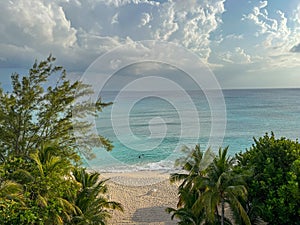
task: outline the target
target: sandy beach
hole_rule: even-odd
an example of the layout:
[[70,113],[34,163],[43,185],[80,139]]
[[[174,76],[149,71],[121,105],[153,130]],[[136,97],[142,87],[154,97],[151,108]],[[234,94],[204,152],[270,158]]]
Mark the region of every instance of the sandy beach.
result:
[[112,216],[108,224],[114,225],[119,224],[153,225],[169,225],[176,224],[176,221],[172,221],[169,214],[165,212],[165,208],[170,207],[176,207],[178,199],[177,192],[177,186],[174,184],[170,184],[169,179],[169,173],[156,172],[140,171],[141,172],[119,173],[102,173],[102,177],[111,179],[107,182],[109,189],[108,197],[111,200],[119,202],[124,206],[124,212],[113,212]]

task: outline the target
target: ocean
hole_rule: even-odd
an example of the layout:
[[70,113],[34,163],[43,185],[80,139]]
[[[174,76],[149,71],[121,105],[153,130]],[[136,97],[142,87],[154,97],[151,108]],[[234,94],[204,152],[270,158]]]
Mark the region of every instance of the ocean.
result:
[[112,152],[107,152],[103,149],[94,149],[97,158],[85,162],[89,168],[106,172],[153,170],[159,170],[170,171],[174,170],[174,161],[183,154],[181,150],[184,146],[191,148],[198,144],[203,151],[210,147],[216,153],[219,147],[229,146],[229,154],[233,156],[240,151],[245,151],[254,143],[253,137],[258,138],[273,131],[277,138],[283,136],[295,140],[300,136],[300,89],[239,89],[237,90],[223,90],[225,107],[214,107],[212,112],[213,103],[208,100],[206,95],[200,91],[187,91],[189,98],[181,93],[169,91],[159,93],[127,92],[118,97],[119,92],[104,92],[100,95],[105,102],[112,101],[113,105],[105,108],[95,120],[98,133],[113,141],[114,148]]

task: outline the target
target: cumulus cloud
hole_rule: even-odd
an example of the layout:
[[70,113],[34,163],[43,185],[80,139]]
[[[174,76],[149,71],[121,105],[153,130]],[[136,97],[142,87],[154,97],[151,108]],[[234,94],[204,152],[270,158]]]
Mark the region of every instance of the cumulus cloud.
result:
[[251,57],[250,55],[245,53],[245,50],[239,47],[236,47],[235,50],[236,54],[237,52],[240,59],[240,62],[243,63],[251,63]]
[[210,34],[217,29],[220,24],[222,23],[221,16],[224,11],[224,0],[220,0],[204,1],[200,2],[191,0],[186,1],[168,2],[161,5],[166,6],[159,12],[162,16],[163,20],[160,27],[156,31],[155,38],[158,39],[178,42],[199,55],[203,60],[207,62],[211,52],[211,45]]
[[77,30],[73,28],[70,21],[66,17],[62,7],[54,3],[48,3],[37,0],[28,1],[24,0],[16,0],[14,1],[0,1],[0,7],[2,10],[0,17],[1,22],[0,29],[1,34],[0,39],[1,45],[0,54],[6,58],[6,67],[15,66],[15,61],[18,61],[19,65],[23,63],[25,64],[32,63],[34,58],[41,57],[43,58],[51,52],[59,52],[58,55],[65,56],[67,52],[75,48],[76,50],[77,40]]
[[294,28],[292,32],[292,35],[294,40],[293,47],[299,43],[300,43],[300,4],[298,4],[298,5],[293,12],[292,15],[293,20],[292,20],[294,24]]
[[[258,41],[255,46],[255,48],[260,51],[257,51],[255,56],[252,56],[251,60],[260,63],[261,58],[264,60],[264,66],[260,68],[271,69],[283,67],[286,68],[294,68],[300,61],[299,57],[296,57],[296,55],[291,55],[291,52],[297,52],[299,49],[300,37],[299,33],[300,29],[300,23],[297,24],[298,19],[297,14],[298,16],[297,9],[294,13],[294,19],[289,20],[289,18],[284,11],[278,9],[271,13],[268,13],[268,6],[267,2],[261,2],[254,6],[252,12],[246,15],[244,15],[243,19],[252,22],[257,26],[258,30],[255,34],[256,38]],[[300,8],[300,4],[298,7]]]
[[[9,42],[13,36],[14,32],[20,31],[23,33],[22,37],[15,37],[15,42],[25,39],[27,41],[34,42],[34,44],[38,44],[42,42],[51,42],[54,44],[59,44],[65,47],[69,47],[73,46],[76,42],[76,30],[71,27],[70,21],[67,20],[63,11],[62,7],[55,4],[44,4],[38,0],[29,1],[23,0],[17,1],[3,1],[0,3],[2,9],[6,9],[3,15],[1,12],[1,21],[5,21],[5,26],[12,25],[14,29],[7,29],[5,30],[7,41]],[[8,27],[2,27],[5,28],[10,28]]]
[[224,0],[203,1],[199,2],[194,0],[180,1],[128,0],[57,0],[53,1],[47,0],[13,0],[0,2],[1,13],[0,20],[3,21],[0,25],[1,34],[0,39],[1,47],[0,51],[2,59],[0,65],[13,66],[15,61],[19,62],[19,66],[30,65],[34,58],[45,58],[51,51],[68,69],[77,70],[83,70],[98,56],[115,47],[128,42],[128,40],[136,41],[150,39],[168,41],[179,43],[195,52],[204,60],[208,60],[211,50],[210,34],[216,30],[221,21],[221,16],[224,11]]
[[[286,8],[277,8],[282,3],[274,4],[270,1],[247,1],[236,6],[242,10],[230,10],[231,3],[224,4],[226,0],[103,0],[12,0],[8,1],[0,1],[1,12],[0,17],[0,68],[11,67],[29,67],[35,58],[43,59],[51,53],[58,59],[58,63],[65,67],[70,71],[78,71],[82,72],[99,56],[123,44],[129,44],[135,52],[136,41],[147,40],[153,40],[173,42],[181,45],[192,51],[214,69],[221,68],[226,72],[226,67],[240,66],[239,70],[233,71],[258,70],[262,71],[279,67],[292,68],[300,64],[299,54],[292,54],[300,51],[300,4],[295,3],[294,10],[288,12]],[[117,61],[112,65],[117,65]]]
[[159,10],[159,13],[162,18],[162,22],[159,28],[155,31],[155,35],[154,38],[159,40],[168,41],[171,36],[171,35],[179,29],[179,25],[178,24],[175,20],[176,13],[178,13],[175,10],[175,3],[171,2],[167,3],[164,4],[167,5],[168,3],[168,7],[164,7]]
[[254,22],[259,28],[260,26],[260,31],[259,29],[260,34],[270,33],[273,32],[277,32],[278,28],[278,21],[275,19],[273,19],[268,16],[268,12],[266,8],[265,8],[267,5],[267,1],[263,1],[265,2],[260,2],[259,5],[254,7],[252,13],[247,14],[249,15],[244,15],[244,19],[247,19]]
[[[122,38],[102,30],[118,22],[118,14],[112,9],[108,10],[104,7],[100,8],[94,1],[87,7],[88,1],[65,1],[59,0],[55,1],[39,0],[34,0],[30,1],[24,0],[12,0],[10,1],[0,1],[0,8],[4,11],[0,15],[1,24],[0,27],[1,34],[0,39],[1,46],[0,53],[5,60],[1,60],[0,65],[7,67],[26,67],[30,65],[35,58],[42,59],[51,53],[58,58],[58,62],[64,65],[70,70],[84,70],[96,57],[117,46],[126,42],[126,37]],[[105,11],[109,12],[110,21],[101,22],[102,16],[108,15]],[[99,17],[96,12],[102,15]]]
[[142,13],[142,17],[140,22],[139,27],[146,26],[148,23],[149,25],[149,23],[152,19],[152,18],[151,14],[147,13]]
[[268,2],[266,1],[260,1],[259,6],[258,6],[260,9],[265,8],[268,4]]
[[228,51],[221,53],[219,53],[219,58],[224,62],[232,65],[233,64],[239,64],[243,65],[252,63],[252,57],[248,54],[246,52],[243,48],[239,47],[237,47],[232,51]]
[[287,24],[288,20],[286,16],[285,17],[285,13],[280,10],[277,10],[276,12],[279,18],[273,18],[269,16],[268,11],[265,7],[267,6],[267,2],[265,0],[264,2],[260,2],[258,6],[253,7],[253,12],[247,15],[244,15],[244,18],[249,20],[253,22],[260,28],[258,34],[257,32],[257,36],[264,35],[265,39],[264,43],[265,47],[285,47],[285,51],[287,49],[286,45],[288,40],[290,40],[291,30],[288,26]]
[[99,2],[100,2],[107,5],[117,7],[119,7],[130,4],[144,4],[142,3],[147,4],[154,5],[158,6],[160,3],[156,1],[148,0],[99,0]]
[[[298,16],[288,17],[286,11],[275,9],[269,10],[269,6],[267,2],[259,2],[254,5],[251,13],[244,15],[242,20],[243,26],[249,26],[249,32],[247,29],[245,33],[239,32],[241,39],[235,37],[239,37],[236,33],[230,34],[224,37],[222,44],[227,46],[219,49],[224,50],[216,54],[219,60],[215,63],[223,63],[228,66],[237,65],[243,66],[244,70],[250,73],[258,72],[263,73],[267,71],[285,68],[294,69],[300,64],[300,57],[296,54],[292,54],[292,52],[300,52],[300,37],[299,33],[300,29],[300,23],[298,24]],[[298,9],[294,11],[294,15],[298,15],[299,11]],[[237,44],[240,47],[236,47]]]

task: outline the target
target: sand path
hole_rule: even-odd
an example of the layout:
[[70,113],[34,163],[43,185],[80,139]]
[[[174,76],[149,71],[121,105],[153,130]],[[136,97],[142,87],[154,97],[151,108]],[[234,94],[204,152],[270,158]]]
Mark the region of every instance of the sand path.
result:
[[177,192],[177,186],[168,182],[169,174],[157,172],[145,172],[117,173],[106,173],[102,175],[106,178],[111,178],[108,182],[109,191],[108,196],[110,200],[120,202],[124,208],[124,213],[116,211],[112,213],[112,217],[108,224],[116,225],[121,224],[152,225],[171,225],[176,224],[176,221],[172,221],[170,215],[164,211],[166,207],[176,207],[178,199]]

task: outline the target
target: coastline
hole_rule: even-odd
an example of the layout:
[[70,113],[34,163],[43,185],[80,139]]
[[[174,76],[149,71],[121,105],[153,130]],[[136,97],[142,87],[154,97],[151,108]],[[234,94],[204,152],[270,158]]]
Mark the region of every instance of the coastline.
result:
[[176,220],[171,221],[171,215],[165,212],[166,207],[171,207],[175,208],[178,201],[177,188],[177,184],[171,184],[169,180],[169,173],[160,171],[138,171],[134,172],[124,172],[101,173],[101,178],[107,179],[108,190],[107,197],[112,201],[116,201],[121,203],[124,209],[124,213],[116,211],[112,212],[112,218],[108,220],[108,224],[115,225],[119,224],[154,225],[171,225],[176,224]]

